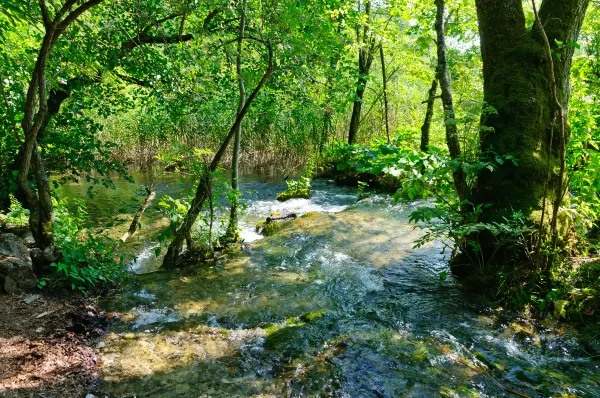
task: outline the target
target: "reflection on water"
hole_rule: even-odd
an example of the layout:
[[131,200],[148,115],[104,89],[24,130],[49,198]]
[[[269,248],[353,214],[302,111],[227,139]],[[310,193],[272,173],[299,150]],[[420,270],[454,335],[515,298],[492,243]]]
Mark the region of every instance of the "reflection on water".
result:
[[[412,250],[412,242],[421,234],[408,224],[408,216],[416,204],[403,203],[395,205],[382,196],[359,201],[353,193],[320,180],[314,183],[315,195],[312,200],[295,200],[281,204],[272,199],[284,188],[284,183],[265,183],[261,178],[246,178],[242,185],[247,208],[242,223],[247,245],[241,255],[188,273],[156,272],[137,276],[137,287],[103,303],[105,309],[121,313],[121,321],[107,337],[101,353],[103,389],[119,397],[214,397],[321,396],[352,397],[464,397],[514,396],[513,390],[530,397],[565,396],[600,397],[600,362],[589,358],[568,334],[552,328],[534,327],[525,320],[505,321],[501,313],[471,304],[451,277],[442,283],[437,274],[446,269],[446,260],[437,244]],[[132,247],[142,253],[131,267],[138,271],[154,269],[151,251],[153,234],[159,229],[160,215],[149,208],[145,226]],[[273,211],[309,214],[296,220],[293,226],[270,238],[259,239],[253,232],[254,224]],[[117,199],[96,199],[99,214],[106,205],[118,210],[119,199],[126,203],[134,191],[130,188]],[[175,196],[185,185],[165,185],[161,189]]]

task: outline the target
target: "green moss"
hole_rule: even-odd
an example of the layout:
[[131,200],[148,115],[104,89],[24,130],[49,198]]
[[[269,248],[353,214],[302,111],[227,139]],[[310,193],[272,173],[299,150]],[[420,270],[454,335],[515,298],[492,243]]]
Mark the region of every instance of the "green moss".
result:
[[321,214],[318,212],[308,212],[304,214],[299,218],[311,218],[319,216]]
[[310,199],[311,198],[311,194],[310,190],[287,190],[277,195],[276,199],[281,202],[284,202],[291,199],[298,198]]
[[262,221],[256,224],[256,232],[260,233],[264,236],[269,236],[273,235],[280,230],[291,223],[291,221],[284,221],[270,222]]
[[295,198],[300,198],[309,199],[311,196],[311,181],[312,175],[310,171],[307,174],[301,177],[297,180],[292,180],[286,181],[287,189],[283,192],[277,195],[276,200],[283,202]]
[[327,312],[327,311],[322,309],[317,311],[306,313],[300,316],[300,320],[301,320],[305,322],[310,323],[314,321],[323,317]]

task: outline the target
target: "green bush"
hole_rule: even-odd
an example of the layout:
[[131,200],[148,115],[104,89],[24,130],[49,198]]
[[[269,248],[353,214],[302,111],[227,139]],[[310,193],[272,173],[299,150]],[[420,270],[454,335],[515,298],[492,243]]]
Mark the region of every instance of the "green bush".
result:
[[127,275],[123,268],[125,256],[121,255],[117,262],[114,250],[116,241],[102,234],[84,227],[87,221],[87,212],[83,200],[74,200],[75,211],[69,211],[66,200],[59,201],[54,199],[53,203],[55,208],[55,221],[53,229],[53,236],[62,253],[59,261],[51,264],[55,272],[53,277],[58,284],[65,284],[75,290],[85,291],[91,289],[104,289],[118,286]]
[[10,205],[8,213],[4,214],[0,213],[0,224],[12,224],[19,227],[24,227],[28,225],[29,219],[29,209],[24,209],[20,202],[11,194],[9,195],[10,201]]
[[313,174],[314,167],[312,161],[309,161],[304,173],[298,180],[292,180],[286,181],[287,189],[276,196],[276,200],[283,202],[295,198],[303,198],[307,199],[311,198],[312,194],[311,189],[311,182]]

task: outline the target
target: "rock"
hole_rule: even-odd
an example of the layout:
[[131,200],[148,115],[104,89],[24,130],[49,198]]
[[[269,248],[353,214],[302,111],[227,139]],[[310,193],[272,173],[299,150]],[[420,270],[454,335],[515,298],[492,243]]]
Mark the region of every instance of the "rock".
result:
[[0,276],[0,287],[2,287],[3,288],[5,293],[12,294],[18,291],[18,287],[16,283],[11,277],[7,276]]
[[23,243],[15,234],[9,233],[0,234],[0,255],[9,256],[20,258],[30,263],[31,261],[27,247]]
[[35,247],[30,249],[30,257],[32,261],[34,272],[41,273],[45,273],[50,268],[49,265],[50,263],[45,259],[43,251],[40,249]]
[[90,393],[88,394],[87,394],[85,398],[97,398],[96,396]]
[[34,294],[26,296],[23,302],[27,304],[30,304],[36,301],[42,297],[38,294],[32,295]]
[[57,261],[61,258],[61,254],[59,249],[57,247],[53,246],[49,246],[44,250],[43,255],[46,261],[50,263],[56,262]]
[[28,249],[18,237],[13,234],[8,233],[6,234],[0,234],[0,281],[5,292],[12,293],[19,291],[31,289],[37,287],[37,278],[33,272],[32,263]]
[[45,264],[46,261],[44,257],[43,252],[42,250],[36,247],[35,248],[31,248],[29,252],[33,265],[37,266]]

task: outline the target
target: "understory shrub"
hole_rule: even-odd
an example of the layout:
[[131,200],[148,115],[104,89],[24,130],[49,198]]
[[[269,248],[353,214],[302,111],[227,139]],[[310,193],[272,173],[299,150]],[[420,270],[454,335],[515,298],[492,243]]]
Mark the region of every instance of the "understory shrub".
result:
[[290,180],[286,181],[287,186],[286,190],[277,195],[276,200],[283,202],[295,198],[301,198],[308,199],[312,196],[311,187],[311,183],[313,175],[314,167],[314,163],[311,161],[309,161],[302,176],[296,180]]
[[75,199],[73,203],[74,210],[69,210],[68,201],[52,199],[55,210],[55,221],[53,229],[54,239],[61,251],[60,261],[50,264],[55,271],[52,277],[56,283],[68,285],[73,289],[83,291],[94,289],[104,289],[116,287],[127,277],[124,268],[126,255],[122,254],[116,260],[115,245],[116,241],[99,231],[92,230],[85,227],[88,220],[87,212],[84,201]]
[[6,225],[8,224],[19,227],[27,227],[29,220],[29,209],[24,209],[20,202],[14,197],[11,193],[9,196],[10,203],[7,214],[0,213],[0,225]]

